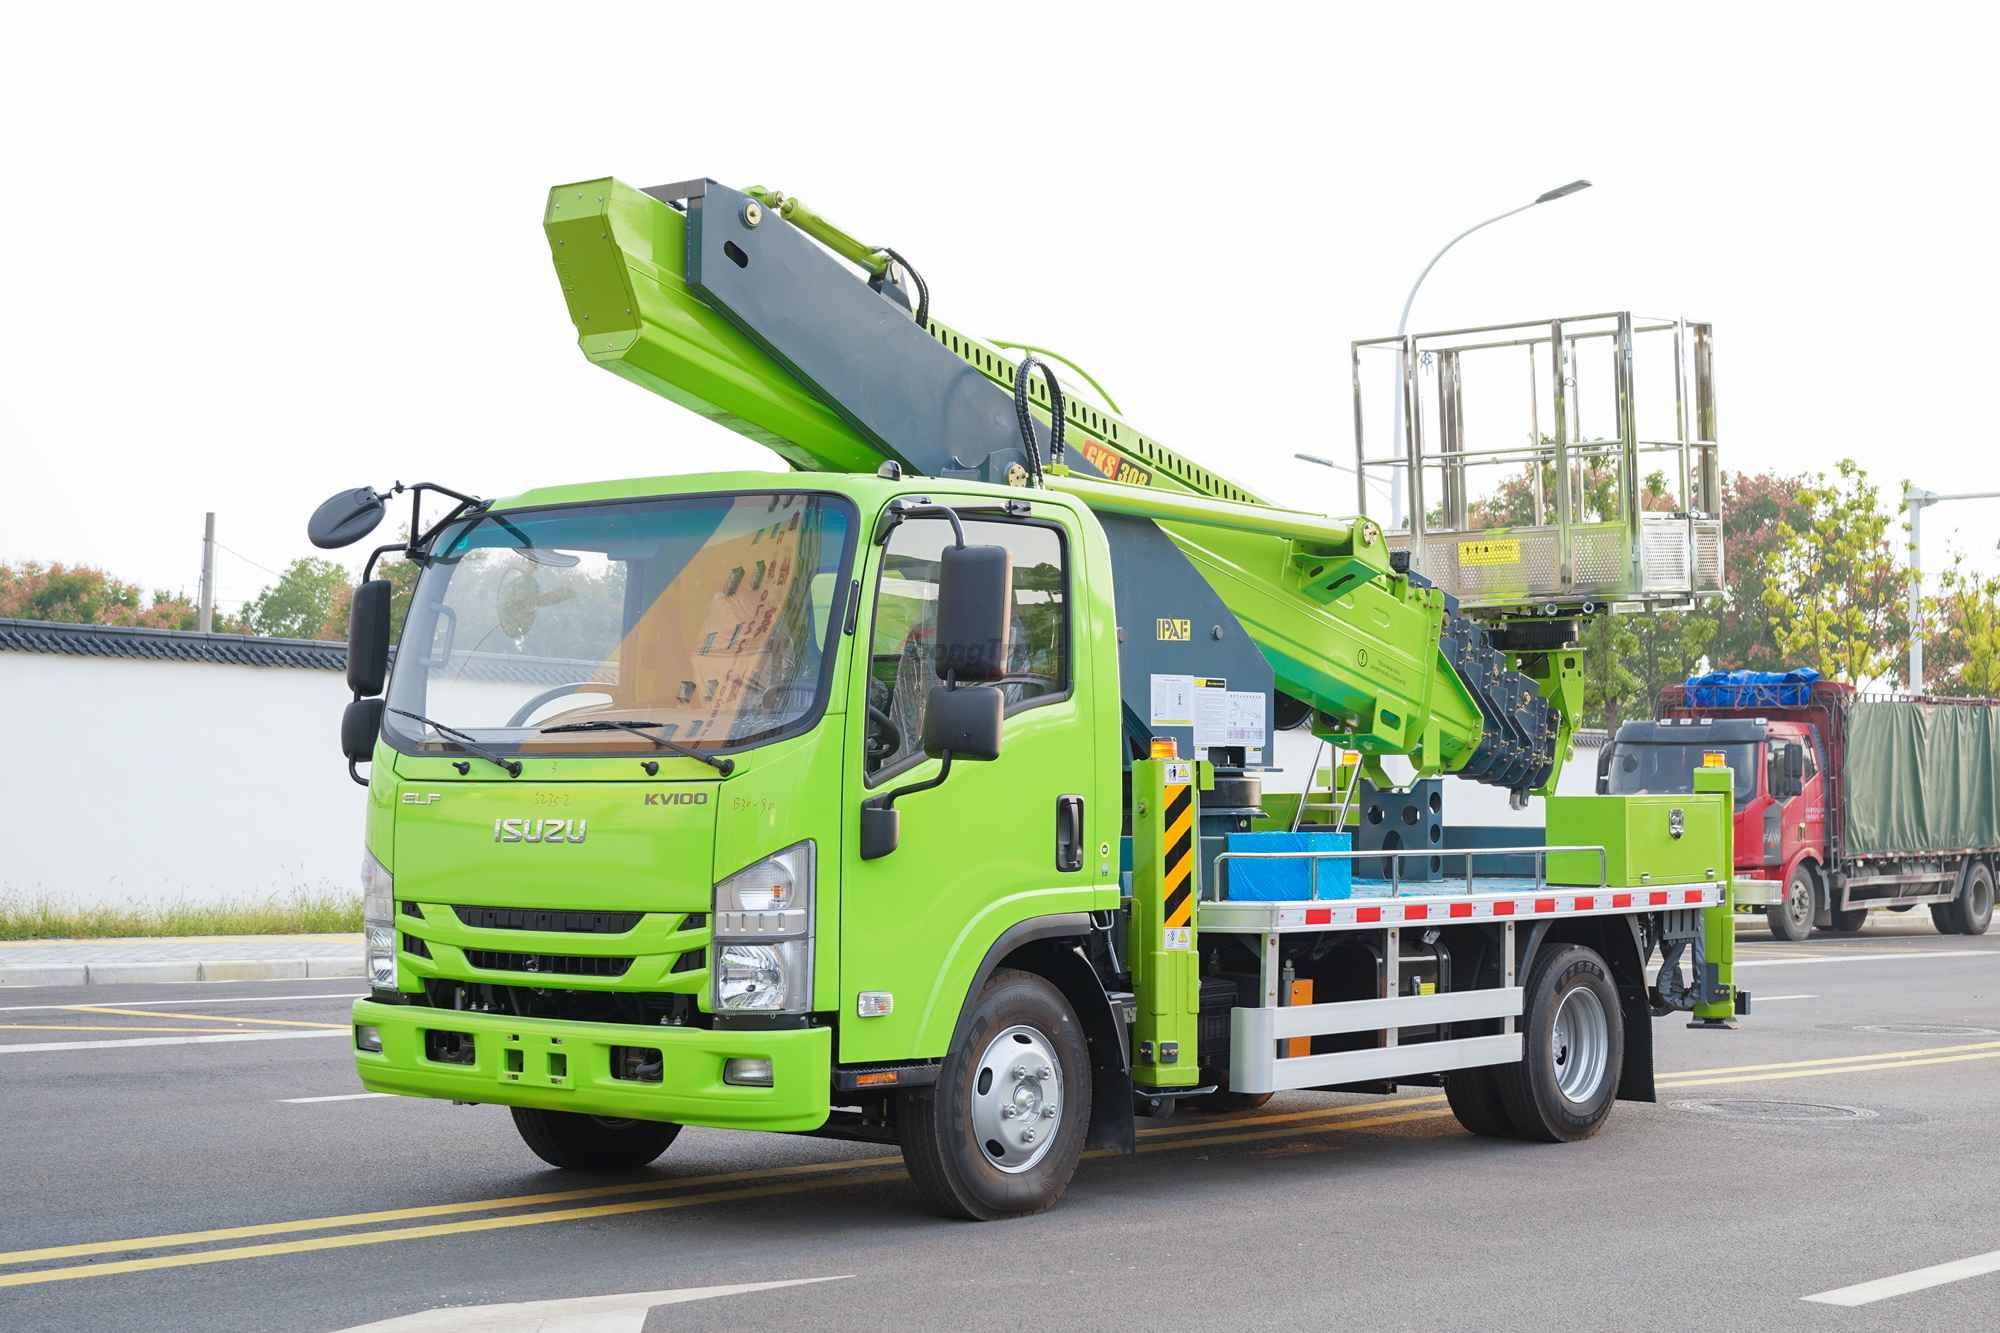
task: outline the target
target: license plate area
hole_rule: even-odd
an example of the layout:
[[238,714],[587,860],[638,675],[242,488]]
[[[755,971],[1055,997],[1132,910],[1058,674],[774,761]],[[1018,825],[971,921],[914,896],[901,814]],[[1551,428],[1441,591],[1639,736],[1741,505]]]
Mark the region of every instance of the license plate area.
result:
[[561,1037],[509,1033],[502,1044],[499,1075],[502,1081],[533,1086],[561,1089],[574,1087],[574,1076],[570,1066],[572,1054]]

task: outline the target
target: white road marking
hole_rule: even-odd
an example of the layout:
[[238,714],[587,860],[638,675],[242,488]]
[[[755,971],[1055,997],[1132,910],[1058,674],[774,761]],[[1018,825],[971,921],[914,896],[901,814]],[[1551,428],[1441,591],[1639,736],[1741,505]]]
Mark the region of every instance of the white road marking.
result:
[[590,1297],[437,1309],[352,1327],[343,1333],[620,1333],[642,1329],[651,1310],[657,1307],[845,1279],[853,1275],[747,1283]]
[[0,1006],[0,1012],[39,1012],[84,1010],[105,1005],[125,1003],[142,1003],[149,1008],[172,1006],[205,1006],[219,1004],[271,1003],[312,1000],[334,1000],[347,1001],[366,997],[361,993],[348,994],[323,994],[272,996],[247,996],[131,1001],[109,1000],[58,1005]]
[[1803,1297],[1804,1301],[1838,1306],[1855,1307],[1929,1288],[1956,1282],[2000,1271],[2000,1250]]
[[279,1104],[302,1105],[391,1097],[392,1094],[372,1092],[279,1099]]
[[1754,1003],[1767,1003],[1779,1001],[1799,1000],[1819,998],[1817,994],[1792,994],[1770,995],[1757,994],[1753,996]]
[[1805,965],[1917,958],[1950,958],[1977,957],[2000,959],[2000,949],[1965,949],[1961,950],[1930,950],[1851,954],[1840,956],[1830,955],[1791,959],[1760,958],[1736,963],[1737,968]]
[[173,1036],[35,1043],[0,1044],[0,1056],[93,1049],[149,1047],[320,1038],[350,1038],[349,1029],[342,1028],[337,1030],[287,1031],[191,1036]]

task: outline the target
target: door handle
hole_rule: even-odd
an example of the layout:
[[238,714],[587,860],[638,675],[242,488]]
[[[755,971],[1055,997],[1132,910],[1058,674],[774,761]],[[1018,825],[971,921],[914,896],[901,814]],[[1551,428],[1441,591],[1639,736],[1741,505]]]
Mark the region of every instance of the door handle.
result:
[[1082,797],[1075,795],[1061,795],[1056,802],[1056,869],[1062,872],[1073,872],[1083,867],[1084,817],[1084,803]]

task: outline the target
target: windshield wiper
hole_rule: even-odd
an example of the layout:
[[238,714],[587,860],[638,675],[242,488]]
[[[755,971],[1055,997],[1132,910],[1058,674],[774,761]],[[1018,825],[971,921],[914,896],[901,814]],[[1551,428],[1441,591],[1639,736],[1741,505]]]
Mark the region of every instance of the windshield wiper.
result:
[[605,719],[587,721],[547,726],[539,729],[541,734],[619,730],[628,731],[650,741],[657,747],[677,755],[697,760],[709,765],[725,776],[733,773],[735,762],[726,756],[714,756],[652,733],[666,724],[655,721],[625,721]]
[[391,708],[389,712],[411,719],[428,726],[457,742],[458,746],[466,752],[502,768],[513,778],[518,778],[524,767],[517,761],[500,756],[482,747],[471,737],[465,733],[408,710]]

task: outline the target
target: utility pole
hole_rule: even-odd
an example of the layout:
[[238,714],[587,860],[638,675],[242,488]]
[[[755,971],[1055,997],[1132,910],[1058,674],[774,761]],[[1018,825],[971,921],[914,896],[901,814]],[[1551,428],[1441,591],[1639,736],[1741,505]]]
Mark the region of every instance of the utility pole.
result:
[[1921,694],[1923,690],[1923,644],[1921,620],[1922,551],[1921,538],[1921,522],[1924,509],[1939,503],[1966,500],[2000,498],[2000,491],[1943,494],[1927,490],[1905,481],[1903,504],[1908,513],[1908,554],[1909,574],[1908,609],[1910,636],[1908,648],[1909,678],[1907,687],[1910,694]]
[[202,562],[199,595],[198,628],[201,633],[211,633],[213,629],[214,585],[215,514],[209,511],[205,516]]

